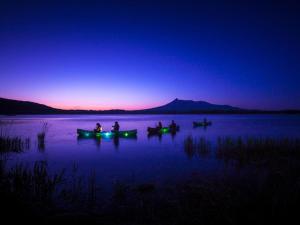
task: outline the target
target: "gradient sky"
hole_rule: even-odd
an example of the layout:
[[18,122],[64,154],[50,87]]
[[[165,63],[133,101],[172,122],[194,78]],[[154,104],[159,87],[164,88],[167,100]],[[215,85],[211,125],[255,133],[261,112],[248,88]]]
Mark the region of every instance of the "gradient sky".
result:
[[252,109],[277,109],[300,108],[300,4],[295,1],[237,1],[128,1],[20,1],[9,0],[0,2],[0,97],[32,101],[67,109],[108,109],[112,108],[135,109],[152,107],[167,103],[175,98],[183,99],[202,100],[218,104],[225,104]]

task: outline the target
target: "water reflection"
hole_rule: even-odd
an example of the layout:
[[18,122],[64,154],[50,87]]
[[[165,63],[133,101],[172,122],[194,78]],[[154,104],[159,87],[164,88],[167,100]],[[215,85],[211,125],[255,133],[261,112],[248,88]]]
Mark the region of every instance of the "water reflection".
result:
[[163,133],[148,133],[147,138],[148,136],[148,140],[153,139],[151,138],[155,138],[157,137],[160,142],[162,140],[162,136],[169,136],[169,134],[172,138],[172,140],[174,140],[178,131],[171,131],[173,132]]
[[136,136],[123,138],[117,137],[110,138],[92,137],[93,138],[87,137],[77,136],[77,140],[78,144],[80,142],[84,143],[85,142],[94,142],[97,147],[100,148],[101,144],[103,140],[102,139],[106,140],[104,141],[112,142],[115,148],[118,149],[120,144],[120,139],[129,140],[137,140],[137,138]]
[[94,143],[98,149],[99,148],[101,147],[101,142],[102,142],[101,138],[87,138],[79,136],[77,136],[77,141],[78,143],[82,142],[80,143],[84,143],[86,142],[88,144],[92,142],[94,142]]
[[116,149],[117,150],[118,150],[119,144],[119,137],[114,137],[113,139],[113,143]]
[[160,133],[148,133],[147,138],[148,136],[148,140],[153,139],[151,138],[156,138],[157,137],[160,142],[162,139],[162,134]]
[[196,130],[202,130],[207,131],[208,127],[209,126],[193,126],[193,129]]
[[174,140],[175,137],[177,132],[171,132],[172,141],[173,140]]

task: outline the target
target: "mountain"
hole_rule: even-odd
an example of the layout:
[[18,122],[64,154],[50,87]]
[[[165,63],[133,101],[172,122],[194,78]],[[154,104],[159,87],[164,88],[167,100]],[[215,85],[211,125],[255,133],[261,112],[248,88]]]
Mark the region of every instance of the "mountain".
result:
[[235,107],[234,107],[227,105],[219,105],[213,104],[203,101],[182,100],[180,100],[176,98],[176,99],[169,103],[165,105],[159,107],[143,110],[148,112],[169,113],[187,113],[208,112],[232,112],[243,111],[245,110]]
[[21,101],[8,99],[0,98],[0,114],[8,115],[13,114],[51,114],[60,113],[64,110],[57,109],[41,104],[25,101]]
[[54,108],[45,105],[27,101],[23,101],[15,100],[0,98],[0,115],[8,115],[29,114],[101,114],[120,113],[120,114],[125,112],[125,110],[108,110],[104,111],[98,110],[66,110]]

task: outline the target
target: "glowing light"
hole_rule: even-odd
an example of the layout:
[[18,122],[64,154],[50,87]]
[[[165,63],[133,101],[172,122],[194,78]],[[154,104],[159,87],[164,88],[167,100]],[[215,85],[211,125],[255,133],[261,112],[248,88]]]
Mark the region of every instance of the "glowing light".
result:
[[128,135],[127,131],[125,134],[126,138]]
[[107,137],[108,137],[112,134],[110,132],[106,132],[105,135]]
[[168,128],[163,128],[162,131],[164,133],[168,132]]

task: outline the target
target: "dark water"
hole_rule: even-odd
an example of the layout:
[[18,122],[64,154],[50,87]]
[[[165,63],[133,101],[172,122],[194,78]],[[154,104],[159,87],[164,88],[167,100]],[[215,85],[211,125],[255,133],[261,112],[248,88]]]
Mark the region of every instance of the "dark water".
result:
[[[30,116],[0,117],[1,120],[9,123],[3,129],[10,134],[31,138],[31,144],[30,149],[20,154],[11,154],[9,158],[11,164],[18,162],[30,165],[37,160],[46,160],[50,169],[54,171],[65,168],[70,171],[74,163],[78,166],[80,173],[84,176],[88,175],[91,171],[95,171],[98,183],[108,188],[114,181],[135,182],[170,183],[189,176],[194,173],[206,174],[215,173],[223,173],[225,169],[221,161],[216,160],[212,154],[207,157],[195,157],[191,158],[185,153],[183,145],[184,139],[189,135],[196,137],[203,136],[215,143],[218,136],[300,137],[300,116],[296,115],[178,115],[55,115],[52,116]],[[137,139],[121,139],[117,142],[112,139],[86,139],[82,140],[77,138],[76,128],[93,129],[96,123],[100,122],[105,130],[110,130],[114,121],[119,121],[121,129],[138,129]],[[161,138],[155,137],[148,138],[146,130],[147,126],[155,126],[159,120],[167,126],[173,118],[180,127],[180,131],[174,136],[165,133]],[[43,122],[48,122],[49,128],[46,137],[45,150],[39,150],[37,142],[37,134],[41,129]],[[192,121],[201,121],[204,117],[213,122],[212,126],[205,128],[193,128]]]

